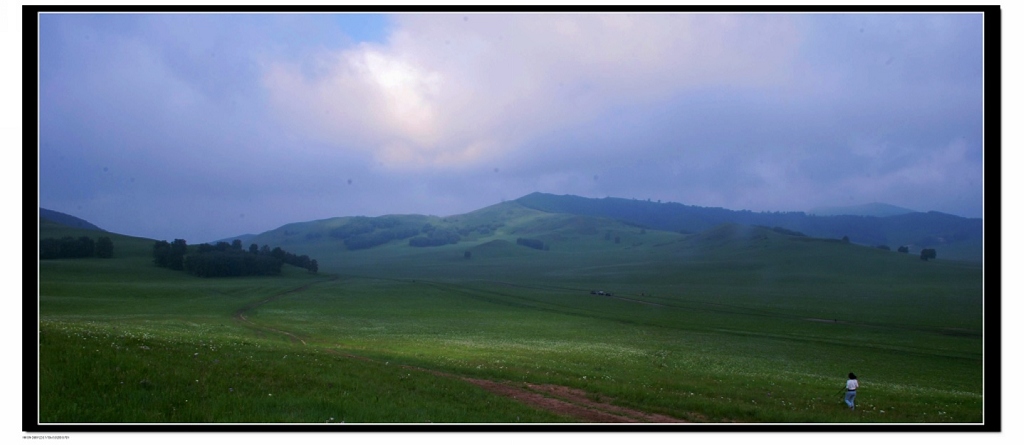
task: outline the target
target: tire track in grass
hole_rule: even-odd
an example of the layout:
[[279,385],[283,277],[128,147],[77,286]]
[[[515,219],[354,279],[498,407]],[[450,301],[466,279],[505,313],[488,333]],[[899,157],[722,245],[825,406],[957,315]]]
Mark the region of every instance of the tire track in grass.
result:
[[289,294],[300,292],[305,290],[314,285],[339,280],[339,275],[333,275],[328,279],[305,284],[295,288],[279,292],[270,296],[265,299],[247,305],[235,311],[233,318],[255,330],[269,332],[285,336],[293,343],[300,343],[306,346],[306,342],[294,334],[284,331],[264,326],[260,326],[251,321],[246,318],[245,313],[263,305],[281,298]]
[[[693,311],[702,311],[726,314],[774,318],[781,320],[798,320],[822,323],[829,323],[877,329],[889,329],[919,332],[961,337],[982,337],[981,331],[964,328],[933,326],[922,326],[904,325],[893,323],[870,323],[855,321],[834,319],[812,318],[797,315],[721,303],[702,302],[692,302],[687,305],[656,303],[651,301],[640,299],[634,294],[629,298],[619,295],[607,295],[601,297],[634,303],[671,309]],[[478,280],[477,283],[490,283],[511,287],[544,290],[587,291],[582,288],[548,285],[528,285],[508,282],[489,280]],[[423,281],[428,284],[432,282]]]
[[[403,368],[428,373],[442,377],[462,380],[497,395],[515,400],[530,406],[584,422],[595,423],[683,423],[688,421],[661,414],[648,413],[593,400],[585,391],[560,385],[546,384],[517,383],[476,378],[406,365],[401,365]],[[251,303],[235,311],[233,318],[259,332],[270,332],[288,337],[291,342],[309,346],[302,338],[290,332],[258,325],[245,317],[245,313],[290,294],[301,292],[314,285],[337,280],[340,276],[334,275],[330,279],[311,283],[277,293],[259,301]],[[325,352],[342,357],[370,362],[379,363],[378,360],[343,352],[330,348],[323,348]]]

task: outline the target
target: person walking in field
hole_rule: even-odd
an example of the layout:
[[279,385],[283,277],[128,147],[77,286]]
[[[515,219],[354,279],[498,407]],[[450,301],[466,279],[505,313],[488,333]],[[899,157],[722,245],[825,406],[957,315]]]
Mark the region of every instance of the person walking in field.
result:
[[844,401],[851,410],[851,411],[855,409],[855,405],[854,401],[856,396],[856,391],[859,386],[859,382],[855,374],[851,372],[848,375],[848,379],[846,383],[846,392]]

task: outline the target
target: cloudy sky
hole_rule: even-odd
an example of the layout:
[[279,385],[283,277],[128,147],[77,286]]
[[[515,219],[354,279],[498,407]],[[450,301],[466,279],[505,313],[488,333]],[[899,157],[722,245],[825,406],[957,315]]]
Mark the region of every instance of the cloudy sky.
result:
[[79,216],[109,231],[159,239],[183,238],[193,243],[270,230],[286,223],[341,216],[404,213],[446,215],[462,213],[534,192],[647,199],[756,211],[804,211],[817,207],[883,202],[921,211],[934,210],[970,217],[982,217],[983,135],[983,17],[978,14],[428,14],[44,14],[39,20],[39,206]]

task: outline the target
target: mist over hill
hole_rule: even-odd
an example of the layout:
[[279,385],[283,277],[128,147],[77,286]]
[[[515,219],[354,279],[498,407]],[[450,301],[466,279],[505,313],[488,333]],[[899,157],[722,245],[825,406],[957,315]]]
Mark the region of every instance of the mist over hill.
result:
[[719,208],[692,206],[676,203],[665,203],[619,198],[586,198],[577,196],[534,193],[515,200],[526,207],[553,213],[566,213],[611,218],[653,229],[689,233],[701,232],[725,223],[733,223],[757,226],[780,227],[814,237],[829,238],[848,238],[851,242],[871,246],[888,246],[894,250],[900,246],[909,246],[912,253],[926,247],[941,249],[943,257],[975,261],[982,260],[982,219],[961,217],[937,212],[915,212],[883,217],[846,215],[824,216],[809,215],[803,212],[755,212],[744,210],[738,211]]

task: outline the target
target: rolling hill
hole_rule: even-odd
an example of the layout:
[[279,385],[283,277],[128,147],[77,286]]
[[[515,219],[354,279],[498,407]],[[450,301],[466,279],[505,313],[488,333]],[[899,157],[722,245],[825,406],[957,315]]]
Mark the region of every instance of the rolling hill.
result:
[[534,193],[515,200],[502,203],[464,214],[445,217],[417,215],[389,215],[377,217],[342,217],[288,224],[265,233],[235,237],[247,244],[279,246],[318,258],[327,258],[340,253],[374,248],[411,249],[407,255],[420,248],[456,244],[464,249],[494,241],[507,241],[514,247],[519,238],[538,239],[550,249],[602,250],[672,242],[677,236],[704,232],[725,224],[772,228],[778,233],[836,240],[846,237],[851,243],[874,248],[884,246],[894,251],[904,245],[915,255],[923,248],[936,248],[939,258],[978,262],[982,260],[982,220],[965,218],[936,212],[913,212],[884,217],[843,215],[815,216],[799,212],[753,212],[614,198],[594,199],[575,196]]
[[100,231],[104,231],[104,230],[95,225],[84,220],[67,214],[43,208],[39,208],[39,215],[41,220],[46,220],[70,227]]

